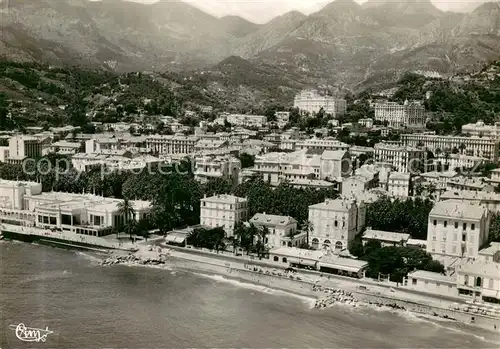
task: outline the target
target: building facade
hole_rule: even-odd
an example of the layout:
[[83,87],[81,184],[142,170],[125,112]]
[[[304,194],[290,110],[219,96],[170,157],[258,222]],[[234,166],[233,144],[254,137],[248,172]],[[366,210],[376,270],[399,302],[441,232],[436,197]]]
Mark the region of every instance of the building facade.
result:
[[387,186],[387,190],[392,197],[401,198],[406,198],[410,195],[410,191],[411,177],[410,173],[391,172],[389,176]]
[[231,156],[206,156],[195,158],[195,168],[194,173],[195,179],[202,183],[206,183],[209,179],[221,178],[230,181],[236,186],[239,182],[239,174],[241,170],[241,163],[239,159]]
[[284,246],[287,247],[299,247],[303,242],[304,244],[306,238],[305,233],[299,233],[297,230],[297,222],[294,218],[287,216],[272,215],[264,213],[256,213],[248,222],[261,229],[265,227],[268,229],[269,233],[264,242],[268,247],[275,248]]
[[356,234],[365,226],[366,210],[365,206],[362,202],[358,204],[354,200],[346,199],[326,199],[324,202],[309,206],[309,214],[308,218],[311,225],[309,236],[310,245],[315,249],[324,248],[339,251],[348,248],[349,242],[353,240]]
[[163,155],[174,154],[189,154],[193,152],[196,143],[199,138],[191,136],[167,135],[151,135],[146,138],[146,147],[154,153]]
[[481,247],[487,240],[489,232],[490,215],[488,211],[485,207],[475,204],[458,200],[447,200],[437,202],[429,214],[427,241],[427,251],[436,259],[442,261],[445,265],[449,265],[452,260],[466,258],[474,258],[478,256],[478,252]]
[[398,172],[415,172],[420,171],[420,168],[424,163],[425,152],[423,150],[407,146],[403,146],[385,143],[377,143],[374,147],[374,159],[376,163],[388,163]]
[[412,147],[424,148],[438,155],[441,153],[456,153],[483,158],[496,162],[498,158],[499,143],[498,140],[484,137],[447,136],[431,134],[401,134],[401,140],[404,145]]
[[248,217],[248,203],[246,198],[242,198],[231,195],[217,195],[209,197],[204,197],[200,202],[200,221],[201,225],[213,228],[219,227],[223,227],[228,236],[233,236],[235,224],[239,222],[247,221]]
[[315,90],[304,90],[295,96],[294,103],[294,108],[298,108],[302,113],[308,113],[311,115],[315,115],[322,109],[327,114],[331,114],[334,118],[341,115],[345,114],[346,108],[346,103],[345,99],[338,99],[328,96],[322,96]]
[[423,128],[426,124],[426,116],[425,107],[419,102],[410,102],[406,101],[402,106],[396,102],[374,103],[375,115],[375,120],[382,121],[382,122],[386,121],[390,127],[397,128],[402,128],[406,127],[411,128]]

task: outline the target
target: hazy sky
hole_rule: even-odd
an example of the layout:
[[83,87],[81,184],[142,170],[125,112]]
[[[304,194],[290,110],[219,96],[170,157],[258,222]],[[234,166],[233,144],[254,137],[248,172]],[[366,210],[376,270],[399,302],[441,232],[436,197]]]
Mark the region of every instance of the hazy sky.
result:
[[[297,10],[306,14],[314,12],[320,9],[333,0],[237,0],[183,0],[202,9],[207,12],[217,16],[224,16],[229,14],[238,15],[258,23],[264,23],[274,17],[285,13],[292,10]],[[481,3],[486,0],[432,0],[436,7],[442,10],[450,10],[459,11],[467,7],[473,3]],[[158,0],[129,0],[132,1],[150,3],[156,2]],[[361,4],[367,0],[354,0]],[[180,0],[170,0],[174,2]]]

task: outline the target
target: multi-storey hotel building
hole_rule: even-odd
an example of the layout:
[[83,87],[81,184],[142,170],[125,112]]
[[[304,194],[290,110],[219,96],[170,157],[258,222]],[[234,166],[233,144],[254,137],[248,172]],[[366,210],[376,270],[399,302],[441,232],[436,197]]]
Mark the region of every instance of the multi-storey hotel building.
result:
[[196,143],[199,138],[191,136],[167,135],[152,135],[147,137],[146,141],[146,145],[153,153],[160,154],[189,154],[193,152]]
[[267,117],[263,115],[255,115],[235,114],[231,114],[226,117],[227,122],[231,124],[231,125],[235,125],[247,127],[260,127],[264,126],[267,122]]
[[462,133],[472,136],[484,137],[496,139],[500,139],[500,124],[498,121],[493,125],[486,125],[483,121],[479,121],[476,123],[467,124],[462,126]]
[[478,252],[481,247],[487,240],[489,232],[489,228],[490,216],[486,207],[472,203],[460,200],[444,200],[436,203],[429,215],[427,239],[427,252],[431,253],[435,258],[448,265],[458,258],[474,258],[478,256]]
[[377,103],[374,104],[375,114],[375,119],[379,121],[387,121],[389,127],[400,128],[406,127],[413,128],[420,128],[425,126],[426,122],[426,116],[425,107],[419,102],[411,102],[405,101],[404,105],[401,105],[395,102]]
[[346,103],[345,99],[336,99],[332,97],[328,96],[322,96],[315,90],[302,90],[299,94],[295,96],[294,103],[294,108],[298,108],[302,113],[308,113],[314,115],[318,113],[322,107],[326,114],[330,114],[334,117],[345,114],[346,110]]
[[377,143],[374,147],[374,160],[378,163],[388,163],[399,172],[410,172],[418,170],[423,163],[425,152],[419,149],[411,147],[385,143]]
[[329,150],[333,151],[338,150],[342,150],[347,151],[351,146],[347,144],[334,139],[329,139],[313,138],[311,139],[303,140],[296,142],[295,147],[296,150],[306,150],[313,149],[320,150],[324,151]]
[[365,206],[362,202],[358,205],[354,200],[346,199],[338,199],[334,200],[326,199],[325,202],[309,206],[309,212],[308,219],[311,225],[309,241],[312,247],[316,249],[324,247],[334,249],[338,251],[348,248],[348,244],[365,225]]
[[200,200],[200,222],[202,225],[214,228],[219,227],[223,227],[229,237],[233,235],[235,224],[241,221],[245,221],[248,219],[247,214],[248,214],[247,199],[229,195],[217,195],[209,197],[205,197]]
[[404,145],[414,147],[424,148],[438,154],[447,152],[452,153],[453,151],[470,156],[474,156],[484,158],[494,162],[498,159],[499,140],[483,137],[448,136],[431,134],[401,134],[401,140]]

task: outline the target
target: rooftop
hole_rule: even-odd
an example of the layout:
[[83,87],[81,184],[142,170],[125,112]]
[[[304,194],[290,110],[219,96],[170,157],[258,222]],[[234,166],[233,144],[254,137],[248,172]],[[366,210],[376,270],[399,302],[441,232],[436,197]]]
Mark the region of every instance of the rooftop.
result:
[[396,180],[402,180],[409,181],[411,176],[411,174],[409,173],[403,173],[395,172],[391,172],[389,176],[389,179]]
[[353,201],[348,199],[326,199],[324,202],[312,205],[309,206],[309,209],[316,209],[329,210],[339,212],[347,212],[353,203]]
[[479,253],[481,255],[492,256],[499,252],[500,252],[500,243],[496,242],[492,242],[489,244],[491,245],[486,248],[480,250]]
[[347,152],[348,151],[342,150],[337,150],[333,151],[331,150],[325,150],[321,156],[321,159],[326,160],[342,160]]
[[323,256],[324,252],[319,250],[312,250],[302,249],[294,247],[281,247],[273,249],[268,252],[273,255],[277,255],[289,257],[293,257],[303,259],[307,259],[317,261]]
[[408,278],[414,277],[418,279],[430,280],[435,281],[439,281],[447,283],[451,283],[456,284],[456,276],[449,276],[438,273],[421,270],[417,270],[408,274]]
[[207,198],[205,194],[205,197],[200,200],[203,201],[210,202],[223,203],[228,203],[233,204],[238,203],[247,202],[247,199],[227,194],[219,194],[221,195],[216,195],[208,197]]
[[483,276],[490,277],[496,279],[500,279],[500,263],[479,261],[470,261],[463,264],[459,266],[456,270],[457,273],[464,274],[470,274]]
[[362,239],[366,239],[386,241],[395,242],[408,241],[409,237],[410,239],[410,234],[402,233],[392,232],[377,230],[367,229],[364,234],[363,233]]
[[468,219],[479,220],[487,214],[487,209],[484,207],[477,204],[466,202],[468,201],[454,200],[447,200],[443,201],[437,202],[431,211],[429,216],[436,216],[457,218],[464,219]]
[[256,213],[250,220],[249,222],[258,225],[266,225],[285,226],[291,224],[296,224],[297,222],[293,217],[287,216],[272,215],[263,213]]

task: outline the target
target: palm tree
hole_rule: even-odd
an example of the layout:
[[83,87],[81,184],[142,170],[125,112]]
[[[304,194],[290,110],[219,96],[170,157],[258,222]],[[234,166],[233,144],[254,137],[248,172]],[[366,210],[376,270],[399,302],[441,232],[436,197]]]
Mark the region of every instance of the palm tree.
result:
[[133,207],[133,203],[128,200],[129,199],[124,199],[123,201],[118,204],[118,212],[124,219],[124,223],[127,223],[130,219],[134,219],[136,211]]
[[314,231],[313,223],[312,222],[308,220],[305,224],[305,229],[307,234],[306,235],[306,244],[309,245],[309,238],[310,234]]
[[129,234],[130,238],[131,241],[132,239],[132,235],[136,234],[138,227],[137,221],[134,219],[130,220],[125,224],[124,230],[126,234]]

